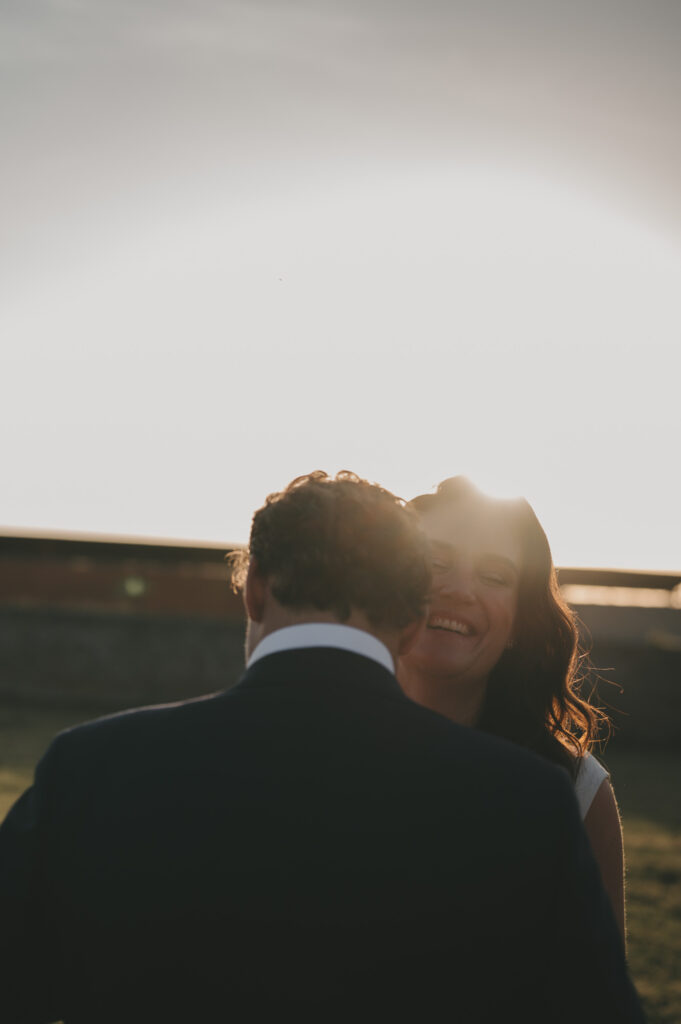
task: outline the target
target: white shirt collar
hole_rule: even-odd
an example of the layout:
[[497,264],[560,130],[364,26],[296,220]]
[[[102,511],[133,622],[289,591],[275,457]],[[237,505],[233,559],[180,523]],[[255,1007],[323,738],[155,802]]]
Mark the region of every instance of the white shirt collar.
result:
[[395,670],[394,661],[387,647],[373,635],[363,630],[336,623],[306,623],[285,627],[267,635],[259,642],[247,661],[247,667],[251,667],[257,660],[271,654],[294,649],[317,647],[330,647],[350,651],[372,659],[394,674]]

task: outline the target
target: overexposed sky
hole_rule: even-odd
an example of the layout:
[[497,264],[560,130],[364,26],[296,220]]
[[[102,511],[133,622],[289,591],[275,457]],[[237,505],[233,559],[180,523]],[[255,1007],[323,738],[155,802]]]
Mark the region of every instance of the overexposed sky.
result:
[[3,443],[3,527],[231,541],[246,540],[251,513],[268,493],[310,468],[352,469],[409,497],[460,471],[495,492],[526,494],[544,523],[558,564],[680,570],[679,388],[681,361],[681,7],[663,2],[521,3],[268,2],[122,3],[105,0],[1,1],[0,59],[3,148],[0,200],[0,413]]

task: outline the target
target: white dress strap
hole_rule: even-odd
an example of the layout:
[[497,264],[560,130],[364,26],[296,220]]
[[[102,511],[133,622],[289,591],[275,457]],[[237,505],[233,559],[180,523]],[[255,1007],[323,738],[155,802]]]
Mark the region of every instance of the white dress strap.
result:
[[606,770],[594,756],[588,753],[580,758],[575,781],[575,790],[582,819],[584,819],[598,790],[605,779],[609,778],[609,774]]

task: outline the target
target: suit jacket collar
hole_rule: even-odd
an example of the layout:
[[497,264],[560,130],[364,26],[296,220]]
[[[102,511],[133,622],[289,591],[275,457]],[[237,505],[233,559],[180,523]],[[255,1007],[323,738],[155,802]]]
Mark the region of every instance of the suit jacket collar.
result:
[[314,647],[283,651],[263,656],[247,669],[237,684],[239,689],[246,688],[250,689],[289,687],[293,690],[311,689],[322,694],[329,688],[345,690],[348,694],[373,694],[403,701],[408,700],[400,688],[395,675],[372,659],[363,655],[333,647]]

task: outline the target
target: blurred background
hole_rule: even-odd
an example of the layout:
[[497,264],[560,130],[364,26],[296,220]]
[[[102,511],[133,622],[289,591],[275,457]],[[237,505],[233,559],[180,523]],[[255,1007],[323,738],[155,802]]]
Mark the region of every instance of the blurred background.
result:
[[228,588],[224,552],[247,539],[251,514],[269,493],[304,471],[350,468],[408,498],[462,472],[492,493],[526,495],[547,531],[566,596],[577,612],[616,731],[603,753],[623,808],[629,870],[630,960],[652,1021],[681,1020],[681,754],[681,557],[678,456],[681,331],[681,6],[662,0],[404,2],[381,0],[140,0],[4,0],[0,6],[0,111],[4,141],[0,173],[0,427],[4,441],[0,519],[0,791],[3,812],[25,785],[50,735],[67,724],[118,707],[187,697],[231,684],[242,669],[242,606]]

